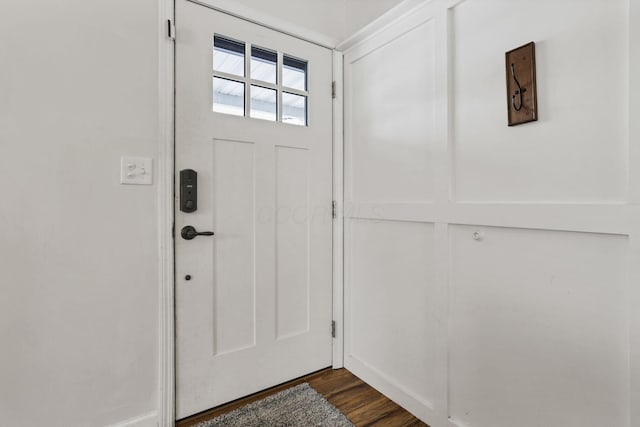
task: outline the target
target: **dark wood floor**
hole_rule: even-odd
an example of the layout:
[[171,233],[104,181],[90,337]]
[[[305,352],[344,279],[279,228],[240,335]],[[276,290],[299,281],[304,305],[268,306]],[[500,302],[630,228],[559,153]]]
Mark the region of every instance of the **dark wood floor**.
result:
[[261,399],[267,396],[304,382],[308,383],[342,412],[358,427],[372,426],[383,427],[429,427],[422,422],[345,369],[334,370],[327,369],[239,400],[230,403],[177,422],[176,427],[190,427],[202,422],[216,417],[244,405]]

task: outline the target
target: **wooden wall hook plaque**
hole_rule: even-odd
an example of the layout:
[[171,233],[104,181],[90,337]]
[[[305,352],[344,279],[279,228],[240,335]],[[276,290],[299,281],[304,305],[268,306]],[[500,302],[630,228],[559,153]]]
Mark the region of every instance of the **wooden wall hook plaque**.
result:
[[535,43],[531,42],[513,50],[506,52],[505,56],[506,74],[508,121],[509,126],[513,126],[538,120],[537,101],[536,74],[535,47]]

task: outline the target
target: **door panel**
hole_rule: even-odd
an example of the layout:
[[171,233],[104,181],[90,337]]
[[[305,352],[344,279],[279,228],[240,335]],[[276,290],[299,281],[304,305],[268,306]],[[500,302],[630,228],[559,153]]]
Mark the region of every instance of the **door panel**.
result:
[[216,202],[213,208],[213,216],[214,230],[218,230],[213,253],[214,283],[213,309],[214,313],[215,341],[214,352],[220,354],[255,345],[255,284],[254,251],[255,247],[254,228],[255,172],[254,144],[250,143],[218,140],[214,142],[213,198]]
[[[184,0],[176,3],[176,170],[193,169],[198,172],[198,210],[193,213],[176,212],[177,417],[181,418],[328,366],[331,362],[332,341],[330,332],[332,285],[332,102],[331,98],[332,54],[329,50]],[[246,105],[246,118],[213,112],[214,77],[221,77],[213,69],[214,35],[245,44],[245,76],[222,76],[245,86],[245,97],[225,93],[228,101]],[[282,81],[284,56],[306,61],[306,91],[252,79],[251,46],[277,52],[278,80]],[[251,85],[267,88],[277,93],[278,122],[251,118]],[[292,125],[287,115],[300,115],[300,107],[285,107],[287,93],[306,97],[307,126]],[[216,236],[199,236],[192,240],[181,239],[180,230],[188,224],[200,231],[214,231]],[[268,102],[263,99],[252,105],[265,109]],[[230,43],[231,54],[237,44]]]
[[308,150],[288,147],[276,147],[276,193],[278,209],[276,227],[276,286],[277,339],[306,332],[308,328],[309,302],[309,223],[308,201],[309,191],[308,187],[309,177]]

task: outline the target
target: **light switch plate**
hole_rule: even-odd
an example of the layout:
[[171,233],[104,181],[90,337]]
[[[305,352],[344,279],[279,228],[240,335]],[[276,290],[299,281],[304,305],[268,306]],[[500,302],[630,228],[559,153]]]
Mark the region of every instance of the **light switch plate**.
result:
[[130,185],[150,185],[153,183],[152,176],[153,178],[152,158],[123,156],[121,159],[121,184]]

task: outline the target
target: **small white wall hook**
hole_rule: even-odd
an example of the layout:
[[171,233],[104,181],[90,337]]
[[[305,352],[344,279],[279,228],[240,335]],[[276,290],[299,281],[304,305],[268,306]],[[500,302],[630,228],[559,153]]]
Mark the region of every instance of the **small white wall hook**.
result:
[[473,239],[477,241],[482,241],[484,238],[484,232],[480,231],[475,231],[473,234]]

